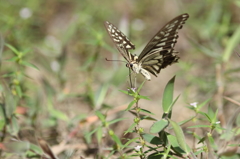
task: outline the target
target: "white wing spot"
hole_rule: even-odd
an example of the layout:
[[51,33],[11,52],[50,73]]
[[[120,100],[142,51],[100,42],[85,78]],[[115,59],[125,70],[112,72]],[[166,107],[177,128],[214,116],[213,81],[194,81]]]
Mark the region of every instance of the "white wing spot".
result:
[[130,49],[132,47],[130,45],[126,45],[126,48]]
[[162,59],[162,55],[159,55],[154,58],[154,59],[159,60],[157,59]]
[[166,45],[165,41],[164,43],[160,43],[155,46],[162,46]]
[[113,40],[116,42],[120,42],[120,40],[114,38]]
[[165,37],[169,36],[170,33],[168,33],[164,35]]
[[159,70],[159,66],[155,65],[152,66],[157,70]]
[[161,40],[162,41],[166,41],[168,38],[167,37]]
[[176,25],[172,24],[167,28],[172,28]]
[[160,48],[153,49],[149,52],[153,53],[158,52],[164,49],[162,47],[158,47]]

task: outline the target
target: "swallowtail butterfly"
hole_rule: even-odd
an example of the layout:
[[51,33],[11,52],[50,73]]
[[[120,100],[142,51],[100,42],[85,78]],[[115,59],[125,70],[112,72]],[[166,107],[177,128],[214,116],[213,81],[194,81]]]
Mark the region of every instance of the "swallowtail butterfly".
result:
[[122,55],[128,62],[126,66],[136,73],[141,73],[147,80],[151,80],[150,73],[157,77],[157,74],[160,73],[160,70],[178,61],[179,57],[177,55],[178,52],[175,51],[174,48],[178,38],[178,32],[182,27],[182,26],[189,17],[187,13],[178,16],[169,22],[157,32],[155,36],[151,39],[140,54],[139,56],[131,54],[128,50],[135,49],[135,45],[114,25],[107,21],[105,22],[105,26],[108,33],[119,51]]

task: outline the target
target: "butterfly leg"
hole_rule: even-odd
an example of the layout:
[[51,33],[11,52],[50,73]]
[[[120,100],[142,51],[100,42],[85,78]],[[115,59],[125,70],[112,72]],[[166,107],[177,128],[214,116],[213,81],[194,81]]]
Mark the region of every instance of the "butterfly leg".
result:
[[130,83],[130,87],[133,88],[133,85],[131,75],[131,69],[129,67],[129,77]]

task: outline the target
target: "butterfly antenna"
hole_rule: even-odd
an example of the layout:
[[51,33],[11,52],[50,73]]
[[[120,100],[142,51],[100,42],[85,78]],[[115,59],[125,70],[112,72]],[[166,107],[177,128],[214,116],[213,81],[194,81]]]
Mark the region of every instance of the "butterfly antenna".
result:
[[[130,68],[129,69],[129,74],[130,84],[131,88],[136,88],[137,87],[136,84],[137,82],[136,73],[132,72]],[[132,75],[133,77],[132,73],[133,75],[134,73],[134,80],[132,80]],[[134,82],[134,83],[133,84],[133,82]]]
[[106,58],[104,59],[107,61],[114,61],[128,63],[126,61],[118,60],[110,60]]

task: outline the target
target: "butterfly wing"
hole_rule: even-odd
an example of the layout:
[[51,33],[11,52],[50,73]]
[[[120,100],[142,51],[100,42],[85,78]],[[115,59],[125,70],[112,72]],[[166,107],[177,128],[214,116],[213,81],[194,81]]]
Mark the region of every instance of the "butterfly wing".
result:
[[119,51],[125,59],[129,62],[133,60],[134,58],[134,56],[128,51],[131,49],[135,49],[135,45],[132,43],[130,41],[117,27],[110,23],[111,22],[106,21],[105,23],[105,27],[109,35],[113,41]]
[[159,31],[157,33],[149,42],[138,57],[138,63],[145,69],[154,75],[157,76],[161,69],[166,67],[171,64],[178,61],[179,57],[177,55],[178,52],[174,51],[174,47],[177,41],[178,35],[178,30],[182,28],[182,26],[189,17],[189,15],[187,14],[182,14],[175,18],[169,22]]

